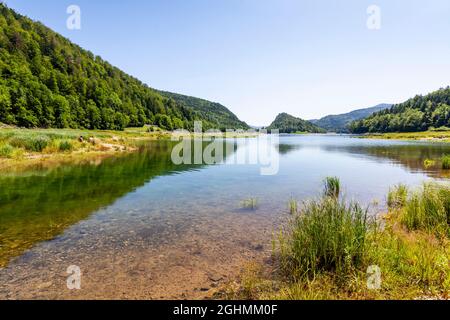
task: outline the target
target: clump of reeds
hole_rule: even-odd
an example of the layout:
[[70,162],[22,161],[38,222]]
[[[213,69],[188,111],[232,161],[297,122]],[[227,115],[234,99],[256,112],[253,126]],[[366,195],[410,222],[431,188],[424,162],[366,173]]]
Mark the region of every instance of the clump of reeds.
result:
[[322,199],[308,202],[293,216],[286,233],[279,236],[281,262],[282,268],[288,275],[296,279],[312,278],[316,275],[323,272],[334,272],[345,277],[351,270],[355,269],[362,263],[366,247],[366,239],[370,224],[367,217],[367,210],[356,203],[347,204],[343,201],[337,199],[338,194],[334,188],[332,193],[326,193],[331,189],[326,185],[325,195]]
[[404,209],[401,215],[401,222],[410,230],[424,230],[433,233],[443,235],[450,235],[450,186],[436,183],[426,183],[420,190],[413,193],[407,200],[404,206]]
[[442,168],[446,170],[450,169],[450,155],[444,155],[442,158]]
[[298,212],[298,204],[297,200],[296,200],[292,198],[289,201],[288,207],[289,205],[289,210],[290,214],[294,215],[295,214]]
[[258,207],[258,199],[254,198],[249,198],[241,201],[241,207],[244,209],[252,210],[256,210]]
[[324,181],[324,195],[328,197],[334,198],[338,199],[340,194],[341,188],[341,186],[339,178],[335,177],[326,177]]
[[387,198],[387,202],[389,210],[390,209],[399,209],[403,207],[406,203],[408,195],[408,189],[406,185],[400,184],[392,188],[390,188]]

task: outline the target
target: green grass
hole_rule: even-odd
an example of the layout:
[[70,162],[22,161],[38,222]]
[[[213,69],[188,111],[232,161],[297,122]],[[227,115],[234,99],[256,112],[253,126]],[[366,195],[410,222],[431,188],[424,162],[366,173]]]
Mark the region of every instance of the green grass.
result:
[[289,203],[288,205],[290,214],[293,215],[297,213],[298,211],[298,204],[297,200],[293,199],[290,199]]
[[442,168],[446,170],[449,170],[450,168],[450,155],[444,155],[442,158]]
[[428,130],[430,131],[418,132],[392,133],[374,134],[369,134],[360,137],[362,138],[367,138],[395,140],[418,140],[433,141],[450,142],[450,131],[432,131]]
[[308,202],[291,221],[287,232],[280,235],[280,256],[282,268],[286,274],[296,279],[311,279],[323,272],[335,272],[340,275],[344,275],[350,270],[359,266],[363,259],[369,223],[367,217],[367,211],[355,203],[347,204],[332,197],[325,197],[321,200]]
[[390,188],[387,199],[387,204],[390,209],[397,209],[402,207],[406,204],[408,193],[408,187],[402,184],[400,184],[392,188]]
[[9,139],[9,143],[16,148],[22,148],[28,151],[37,152],[41,152],[50,144],[51,140],[48,136],[42,135],[19,135],[13,137]]
[[[325,196],[321,199],[307,202],[291,220],[286,227],[274,241],[273,264],[260,266],[246,271],[242,278],[243,287],[236,286],[228,288],[225,292],[227,298],[236,299],[291,299],[295,300],[310,299],[417,299],[450,298],[450,236],[449,232],[450,184],[424,184],[420,190],[410,191],[406,186],[400,185],[391,189],[387,199],[390,199],[389,214],[385,216],[384,223],[372,223],[361,206],[355,203],[348,204],[333,197]],[[380,287],[375,289],[368,286],[368,270],[375,265],[381,272]]]
[[254,198],[249,198],[242,201],[241,202],[241,207],[244,209],[252,210],[256,210],[258,207],[258,199]]
[[13,154],[14,150],[14,147],[7,143],[4,143],[0,145],[0,158],[11,158]]
[[68,140],[61,140],[63,141],[59,141],[59,151],[63,152],[72,151],[74,149],[74,145],[72,141]]
[[326,177],[324,181],[324,192],[325,196],[333,198],[339,198],[341,188],[340,179],[336,177]]
[[402,223],[410,230],[421,230],[439,235],[450,235],[450,188],[449,186],[433,183],[423,184],[421,189],[411,194],[404,205],[402,213]]

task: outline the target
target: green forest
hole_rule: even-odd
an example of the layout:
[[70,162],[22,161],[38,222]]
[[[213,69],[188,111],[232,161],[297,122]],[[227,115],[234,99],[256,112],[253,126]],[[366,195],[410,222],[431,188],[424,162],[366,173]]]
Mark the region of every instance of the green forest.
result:
[[324,133],[325,131],[310,122],[293,116],[286,113],[280,113],[276,118],[272,124],[266,129],[271,130],[277,129],[281,133],[297,133],[301,132],[316,133]]
[[349,126],[351,133],[374,133],[397,132],[412,132],[425,131],[445,127],[450,127],[450,86],[436,91],[424,96],[419,95],[400,104],[395,105],[391,108],[380,111],[364,119],[352,122]]
[[[215,104],[196,98],[185,99],[169,94],[163,94],[147,86],[137,79],[127,74],[90,52],[83,49],[41,24],[19,14],[0,3],[0,122],[26,128],[73,128],[115,130],[122,130],[127,127],[140,127],[147,124],[156,125],[165,130],[182,129],[192,130],[194,120],[202,120],[204,129],[215,128],[246,129],[247,125],[241,121],[222,105],[216,115]],[[209,106],[208,112],[194,108],[199,101]]]

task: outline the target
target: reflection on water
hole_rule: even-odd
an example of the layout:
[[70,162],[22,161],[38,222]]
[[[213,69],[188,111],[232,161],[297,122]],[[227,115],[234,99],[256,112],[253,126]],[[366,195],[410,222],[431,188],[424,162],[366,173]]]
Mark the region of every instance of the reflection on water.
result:
[[65,230],[69,226],[87,217],[93,212],[103,207],[113,204],[115,200],[136,189],[160,175],[170,175],[175,173],[199,168],[200,167],[176,166],[171,162],[170,153],[172,144],[167,142],[158,142],[143,146],[140,152],[114,158],[108,158],[98,162],[94,161],[89,164],[70,166],[63,166],[52,169],[37,170],[13,175],[0,176],[0,267],[6,264],[10,258],[24,251],[38,241],[51,239]]
[[[0,295],[33,298],[42,293],[40,286],[54,276],[53,270],[63,270],[74,261],[89,270],[91,287],[104,290],[99,295],[80,293],[80,297],[104,297],[117,298],[116,291],[121,290],[134,297],[163,297],[175,272],[178,276],[173,290],[188,290],[190,286],[202,284],[213,273],[213,278],[221,278],[236,265],[233,256],[243,258],[250,252],[258,252],[269,241],[272,230],[287,213],[287,202],[292,197],[301,200],[318,195],[324,177],[331,175],[341,177],[346,196],[370,204],[374,199],[383,200],[390,186],[400,182],[416,186],[426,179],[447,178],[449,174],[441,170],[439,160],[443,154],[450,153],[450,146],[445,144],[365,140],[336,136],[288,136],[279,139],[280,172],[275,176],[261,176],[258,165],[175,166],[170,159],[173,143],[160,141],[148,143],[137,153],[88,164],[67,165],[56,168],[0,176],[0,266],[9,266],[0,271],[0,284],[8,284]],[[240,210],[240,201],[250,197],[259,199],[259,210],[249,212]],[[254,149],[256,141],[238,141],[235,149],[236,157]],[[55,287],[42,297],[61,297],[66,295]],[[437,160],[436,166],[425,169],[423,163],[425,159]],[[111,283],[111,267],[117,275],[114,288]],[[139,275],[148,271],[154,275],[150,278]],[[142,294],[151,285],[155,291]],[[143,288],[136,285],[136,279],[141,279]]]

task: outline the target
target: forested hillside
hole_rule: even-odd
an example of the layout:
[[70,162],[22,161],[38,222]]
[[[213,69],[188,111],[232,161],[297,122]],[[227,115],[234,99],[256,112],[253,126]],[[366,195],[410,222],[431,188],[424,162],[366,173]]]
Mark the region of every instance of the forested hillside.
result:
[[203,120],[204,129],[222,127],[239,128],[244,126],[228,109],[220,108],[216,109],[214,104],[207,110],[202,109],[196,110],[196,104],[172,98],[170,94],[164,96],[90,52],[83,49],[43,25],[19,14],[0,3],[0,122],[21,127],[109,129],[120,130],[129,126],[142,126],[146,124],[154,124],[169,130],[178,128],[193,129],[193,120]]
[[159,91],[160,94],[168,98],[175,100],[179,105],[193,108],[199,115],[202,119],[206,119],[209,123],[215,124],[215,128],[224,130],[233,128],[248,129],[249,127],[246,123],[242,121],[228,109],[224,106],[218,103],[209,101],[203,99],[179,94],[163,91]]
[[320,133],[324,132],[324,130],[309,122],[299,118],[293,116],[286,113],[280,113],[276,118],[272,124],[267,128],[269,130],[278,129],[280,133],[290,133],[303,132],[316,133]]
[[380,104],[374,107],[356,110],[348,113],[336,115],[330,115],[322,118],[318,120],[311,120],[312,123],[330,132],[346,133],[350,132],[349,131],[348,125],[354,121],[366,118],[374,113],[391,107],[393,104]]
[[450,127],[450,86],[424,96],[417,96],[393,107],[376,113],[365,119],[353,122],[350,126],[350,130],[354,133],[395,132],[410,132],[425,131],[433,128]]

